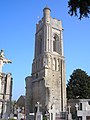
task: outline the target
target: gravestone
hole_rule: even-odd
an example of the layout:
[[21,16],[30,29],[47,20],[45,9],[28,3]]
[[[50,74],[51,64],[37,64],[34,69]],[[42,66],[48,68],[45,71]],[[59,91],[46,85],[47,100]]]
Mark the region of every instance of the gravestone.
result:
[[10,113],[10,118],[11,120],[14,116],[14,114],[12,113]]
[[18,120],[24,119],[24,115],[22,113],[18,113]]
[[36,120],[42,120],[43,119],[42,114],[39,110],[41,106],[40,102],[36,102],[38,103],[35,105],[37,107]]
[[70,111],[71,107],[69,104],[68,109],[68,120],[72,120],[72,115]]
[[29,113],[30,119],[30,120],[34,120],[35,114],[33,113]]
[[50,120],[50,113],[48,111],[45,115],[47,119],[48,120]]
[[59,112],[61,113],[56,113],[56,117],[55,120],[67,120],[67,113],[65,112]]
[[36,120],[43,120],[42,113],[38,112],[40,113],[36,113]]

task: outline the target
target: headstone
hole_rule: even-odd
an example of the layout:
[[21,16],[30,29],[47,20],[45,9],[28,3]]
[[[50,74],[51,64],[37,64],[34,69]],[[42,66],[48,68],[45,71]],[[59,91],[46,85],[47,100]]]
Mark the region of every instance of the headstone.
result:
[[56,114],[56,120],[60,120],[61,118],[60,119],[60,114]]
[[50,113],[46,113],[45,115],[47,119],[48,120],[50,120]]
[[7,120],[8,118],[8,113],[4,113],[2,117],[2,118]]
[[36,115],[33,113],[29,113],[29,115],[34,115],[32,116]]
[[24,115],[22,113],[18,113],[18,120],[24,119]]
[[19,113],[21,111],[20,107],[18,107],[17,112]]
[[55,120],[67,120],[67,116],[66,112],[59,112],[61,113],[56,113],[56,117]]
[[39,110],[41,106],[40,102],[36,102],[38,103],[35,105],[37,107],[36,120],[42,120],[43,119],[42,114]]
[[72,120],[72,114],[70,112],[68,115],[68,120]]
[[18,120],[20,120],[22,117],[22,115],[20,107],[18,107],[17,112]]
[[13,118],[14,116],[14,114],[12,112],[10,115],[10,118]]
[[30,119],[30,120],[34,120],[35,114],[36,113],[29,113]]
[[55,120],[56,114],[55,104],[52,104],[50,107],[49,112],[50,116],[50,120]]
[[40,113],[36,113],[36,120],[43,120],[42,113],[38,112]]
[[72,120],[72,115],[70,111],[71,107],[69,104],[68,109],[68,120]]

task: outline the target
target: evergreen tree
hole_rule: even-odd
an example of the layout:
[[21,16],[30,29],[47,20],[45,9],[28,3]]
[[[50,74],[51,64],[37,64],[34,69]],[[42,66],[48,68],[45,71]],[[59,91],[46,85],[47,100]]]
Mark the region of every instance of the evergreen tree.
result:
[[86,72],[80,69],[77,69],[73,71],[72,75],[71,75],[67,85],[67,98],[70,99],[78,99],[76,98],[83,99],[90,99],[90,76],[88,76]]
[[84,17],[89,17],[90,11],[90,0],[69,0],[68,2],[69,12],[68,13],[72,16],[73,15],[78,16],[79,13],[80,15],[79,14],[79,19],[80,19]]

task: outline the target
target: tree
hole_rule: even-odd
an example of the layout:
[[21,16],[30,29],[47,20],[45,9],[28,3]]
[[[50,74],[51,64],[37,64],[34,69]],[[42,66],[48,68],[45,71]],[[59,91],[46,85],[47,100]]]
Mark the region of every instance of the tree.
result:
[[68,12],[71,16],[76,15],[74,16],[78,16],[78,14],[80,14],[79,17],[80,21],[83,17],[89,17],[90,11],[90,0],[69,0],[68,2],[69,12]]
[[77,99],[75,98],[84,99],[90,99],[90,76],[88,76],[86,72],[80,69],[77,69],[73,71],[72,75],[71,75],[69,80],[67,84],[67,98],[70,99]]

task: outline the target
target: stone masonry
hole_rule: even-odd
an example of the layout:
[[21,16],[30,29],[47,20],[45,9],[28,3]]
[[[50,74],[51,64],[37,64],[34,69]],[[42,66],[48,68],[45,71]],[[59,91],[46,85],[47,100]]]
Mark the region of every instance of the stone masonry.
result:
[[32,65],[32,72],[31,76],[26,77],[25,82],[26,80],[26,115],[29,116],[27,115],[31,112],[35,112],[35,104],[39,101],[42,105],[41,109],[44,115],[47,112],[45,111],[49,112],[53,107],[54,105],[54,109],[58,112],[65,112],[66,110],[66,90],[65,65],[65,60],[63,50],[63,32],[62,23],[61,21],[51,17],[50,14],[51,11],[50,8],[46,7],[43,10],[43,17],[36,25],[35,44],[35,50],[34,57]]
[[13,81],[12,74],[10,73],[3,73],[3,70],[2,69],[5,63],[6,64],[11,63],[11,60],[9,60],[5,57],[3,48],[0,53],[0,118],[7,119],[8,119],[9,116],[11,111],[11,106],[12,92],[12,85]]

